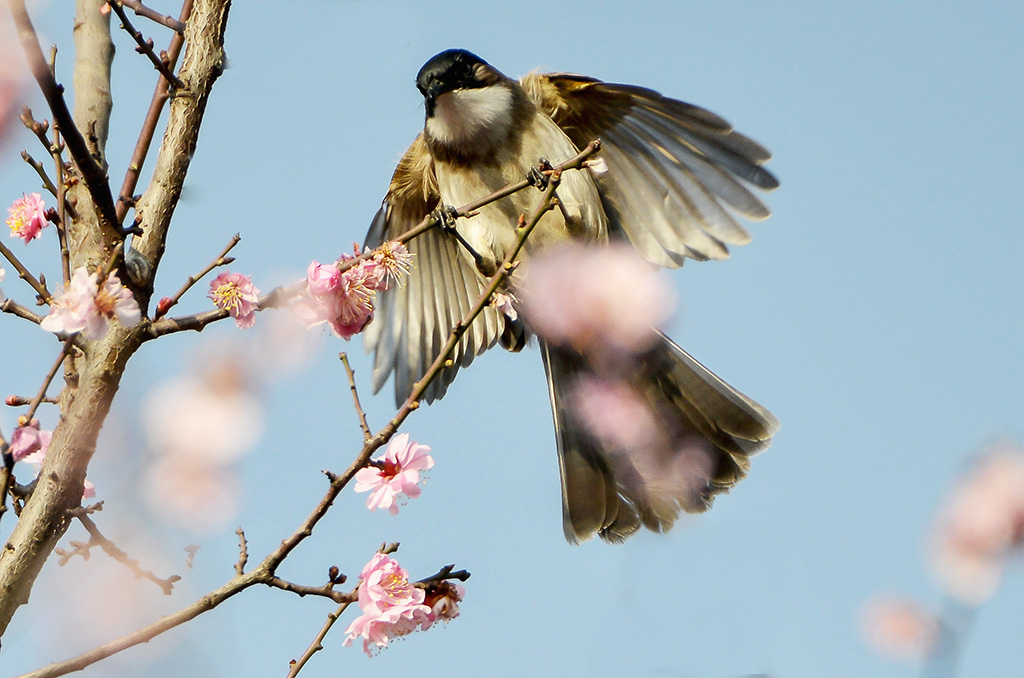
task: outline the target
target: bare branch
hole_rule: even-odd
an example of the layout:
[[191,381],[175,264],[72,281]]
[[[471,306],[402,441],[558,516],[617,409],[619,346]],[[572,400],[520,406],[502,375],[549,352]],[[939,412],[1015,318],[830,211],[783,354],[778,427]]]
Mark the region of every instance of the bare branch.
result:
[[[322,643],[327,634],[340,617],[351,603],[351,601],[341,603],[338,608],[329,614],[326,621],[316,636],[298,660],[291,660],[287,678],[294,678],[315,653],[323,649]],[[357,592],[358,587],[353,590],[353,594]]]
[[183,88],[185,84],[172,73],[169,65],[154,53],[152,40],[147,41],[128,19],[121,2],[117,0],[109,0],[108,4],[118,16],[121,21],[122,28],[135,40],[138,46],[136,51],[148,57],[156,70],[176,88]]
[[0,254],[17,270],[19,277],[26,281],[36,292],[39,297],[44,303],[48,304],[52,303],[52,296],[46,287],[33,275],[25,267],[10,248],[0,240]]
[[273,588],[278,588],[290,592],[295,593],[301,597],[311,595],[325,597],[329,598],[339,603],[346,602],[353,602],[355,599],[355,592],[345,593],[333,590],[333,584],[330,583],[317,587],[295,584],[274,576],[266,584]]
[[45,377],[43,382],[37,394],[31,403],[29,409],[24,415],[28,420],[32,419],[38,407],[46,397],[46,392],[64,361],[67,355],[71,353],[74,348],[74,337],[70,337],[64,341],[62,349],[60,353]]
[[240,525],[235,532],[239,538],[239,558],[235,566],[236,575],[242,576],[248,560],[247,542],[242,528]]
[[354,406],[358,416],[361,428],[364,434],[364,441],[369,439],[373,436],[368,425],[365,413],[361,405],[356,385],[354,372],[351,367],[345,352],[341,352],[339,356],[345,368],[354,402]]
[[146,579],[158,585],[165,595],[172,595],[174,585],[182,578],[178,575],[172,575],[166,578],[160,578],[151,571],[143,569],[137,560],[132,559],[121,549],[101,533],[97,525],[88,515],[89,511],[82,510],[76,513],[77,518],[90,534],[90,540],[86,543],[71,541],[72,551],[55,550],[61,558],[60,562],[62,566],[75,555],[81,555],[84,559],[88,559],[90,549],[95,546],[100,547],[108,556],[127,567],[135,574],[136,578]]
[[43,188],[48,192],[56,199],[58,196],[58,190],[49,177],[42,165],[31,156],[26,150],[22,150],[21,155],[24,161],[30,165],[37,173],[40,177],[43,183]]
[[133,9],[136,15],[142,16],[167,27],[179,34],[183,35],[186,25],[183,21],[179,21],[168,15],[163,15],[148,7],[138,0],[121,0],[121,4]]
[[[132,242],[133,248],[147,259],[155,276],[165,247],[171,219],[178,202],[186,175],[194,155],[199,133],[212,86],[223,71],[226,57],[222,47],[229,6],[228,0],[208,0],[195,3],[185,32],[189,48],[185,53],[179,76],[185,84],[185,89],[172,99],[168,122],[149,187],[136,206],[137,218],[144,234]],[[145,309],[153,290],[149,289],[139,290],[139,303]]]
[[[133,203],[133,195],[138,182],[139,174],[147,156],[164,104],[168,98],[168,81],[164,77],[159,78],[127,171],[118,196],[116,208],[118,224],[123,222],[129,208]],[[173,69],[184,43],[183,31],[173,35],[166,53],[169,67]],[[183,29],[191,13],[193,0],[185,0],[182,7],[180,24]],[[131,7],[131,3],[124,3]]]

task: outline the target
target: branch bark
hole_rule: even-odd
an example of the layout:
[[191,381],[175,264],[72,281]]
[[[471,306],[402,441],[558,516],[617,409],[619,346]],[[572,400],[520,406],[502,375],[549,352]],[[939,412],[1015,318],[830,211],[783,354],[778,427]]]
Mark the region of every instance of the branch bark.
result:
[[[164,251],[171,218],[180,196],[183,183],[196,147],[200,127],[212,85],[223,71],[226,57],[223,48],[223,38],[230,4],[230,0],[209,0],[195,3],[185,31],[185,42],[188,46],[184,56],[179,77],[185,86],[171,101],[167,127],[157,158],[151,183],[136,206],[136,217],[144,235],[133,240],[133,248],[148,260],[155,274]],[[153,292],[151,278],[145,289],[139,290],[137,297],[141,306],[146,309]]]

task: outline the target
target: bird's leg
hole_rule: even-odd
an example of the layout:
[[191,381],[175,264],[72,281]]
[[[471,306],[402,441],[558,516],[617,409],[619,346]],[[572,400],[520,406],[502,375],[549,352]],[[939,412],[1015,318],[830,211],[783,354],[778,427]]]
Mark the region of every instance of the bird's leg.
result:
[[456,222],[460,215],[457,209],[450,205],[441,205],[432,212],[431,216],[445,232],[454,237],[466,250],[473,258],[479,271],[486,277],[492,277],[497,269],[496,262],[492,259],[483,256],[473,247],[457,229]]

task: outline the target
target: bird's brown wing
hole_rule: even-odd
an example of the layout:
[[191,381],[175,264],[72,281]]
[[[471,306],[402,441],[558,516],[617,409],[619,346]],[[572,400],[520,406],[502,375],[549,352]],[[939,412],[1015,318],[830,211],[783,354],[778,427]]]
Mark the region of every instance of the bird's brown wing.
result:
[[727,121],[705,109],[663,96],[651,89],[604,82],[577,74],[530,74],[520,81],[530,98],[564,130],[578,148],[600,138],[608,172],[595,176],[613,233],[625,234],[644,258],[661,266],[678,267],[686,257],[701,260],[727,258],[727,246],[749,243],[750,235],[736,220],[734,213],[753,221],[765,219],[771,213],[751,189],[773,190],[779,183],[762,165],[772,156],[762,145],[735,131]]
[[[476,271],[459,250],[458,243],[439,228],[433,228],[410,241],[407,246],[413,257],[413,267],[407,280],[379,294],[375,317],[365,332],[366,352],[374,352],[373,387],[375,392],[382,388],[390,374],[394,373],[396,403],[402,403],[442,349],[454,325],[466,315],[484,289]],[[388,193],[367,234],[365,245],[372,248],[409,230],[439,205],[439,200],[432,162],[421,136],[415,140],[398,165]],[[424,394],[425,401],[431,402],[442,397],[461,366],[468,366],[477,355],[493,345],[500,334],[502,326],[494,307],[488,307],[469,328],[455,349],[452,366],[443,370]]]

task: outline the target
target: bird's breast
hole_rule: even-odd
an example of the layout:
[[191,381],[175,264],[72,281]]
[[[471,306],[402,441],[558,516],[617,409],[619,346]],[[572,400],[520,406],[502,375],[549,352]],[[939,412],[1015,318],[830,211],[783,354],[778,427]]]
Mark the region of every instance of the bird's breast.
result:
[[[436,160],[435,169],[442,203],[458,207],[479,199],[525,177],[544,158],[555,166],[575,156],[578,150],[560,128],[543,113],[538,112],[523,126],[519,137],[500,149],[487,161],[466,164]],[[598,190],[588,170],[564,172],[556,194],[565,209],[548,211],[542,218],[527,244],[527,250],[531,251],[573,238],[600,240],[607,238],[607,225]],[[502,261],[515,242],[515,229],[520,214],[529,217],[539,203],[542,192],[535,188],[528,188],[482,208],[475,217],[459,220],[456,229],[479,254],[496,263]]]

